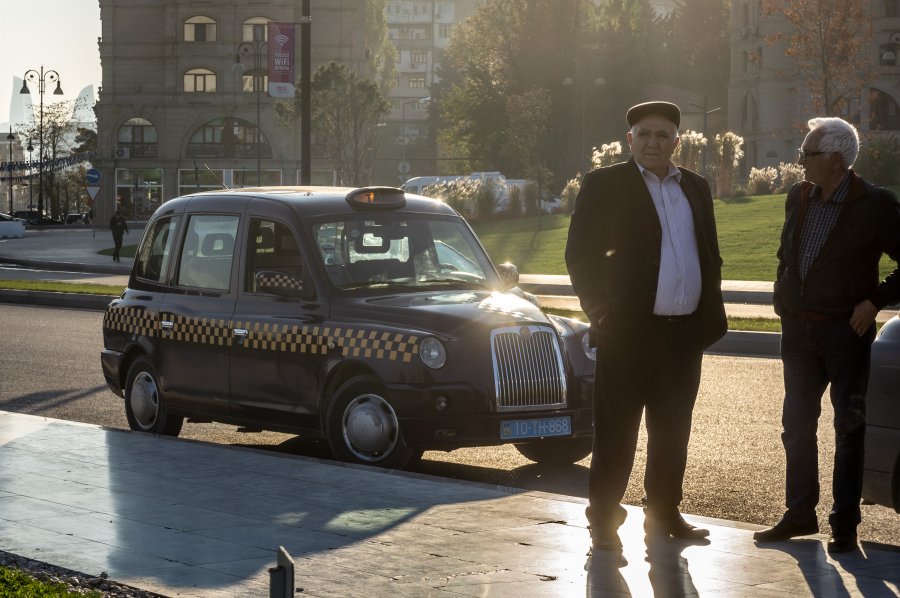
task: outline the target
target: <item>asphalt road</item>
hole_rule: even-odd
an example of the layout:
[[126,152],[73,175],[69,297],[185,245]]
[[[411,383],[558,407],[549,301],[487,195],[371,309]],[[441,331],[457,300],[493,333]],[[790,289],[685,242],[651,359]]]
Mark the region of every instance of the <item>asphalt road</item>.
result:
[[[683,506],[687,513],[760,524],[774,523],[783,511],[784,462],[780,441],[781,366],[779,360],[707,355],[695,416]],[[122,428],[127,428],[122,401],[107,390],[99,366],[102,314],[98,312],[0,304],[0,409]],[[512,446],[458,450],[451,453],[428,452],[416,472],[582,497],[586,496],[588,458],[576,465],[562,468],[542,468],[521,457]],[[323,446],[278,433],[243,433],[230,426],[214,424],[186,424],[181,437],[205,441],[263,447],[320,457],[328,455]],[[864,506],[861,539],[900,546],[900,515],[882,506]],[[820,425],[820,460],[824,503],[830,505],[830,475],[833,447],[831,406],[825,400]],[[624,502],[638,504],[643,493],[641,488],[646,440],[642,432],[634,472]],[[820,523],[827,532],[827,512],[824,504],[819,509]]]

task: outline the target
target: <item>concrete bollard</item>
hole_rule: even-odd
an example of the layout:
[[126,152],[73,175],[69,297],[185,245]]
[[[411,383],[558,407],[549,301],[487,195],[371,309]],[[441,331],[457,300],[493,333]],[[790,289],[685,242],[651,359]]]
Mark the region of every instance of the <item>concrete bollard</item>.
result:
[[269,569],[270,577],[270,598],[292,598],[295,593],[294,560],[283,546],[279,546],[277,558],[276,567]]

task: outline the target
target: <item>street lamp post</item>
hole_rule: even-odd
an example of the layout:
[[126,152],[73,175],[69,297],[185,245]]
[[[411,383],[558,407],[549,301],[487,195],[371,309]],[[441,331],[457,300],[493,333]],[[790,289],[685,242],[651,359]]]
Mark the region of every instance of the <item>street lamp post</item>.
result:
[[235,70],[243,72],[242,58],[246,57],[254,59],[253,86],[256,97],[256,133],[255,137],[256,153],[256,185],[261,187],[261,170],[260,109],[261,93],[264,82],[264,76],[262,72],[262,59],[267,56],[267,44],[265,40],[243,41],[237,47],[234,65]]
[[13,151],[13,142],[15,139],[10,127],[9,133],[7,136],[9,151],[9,159],[10,167],[8,171],[7,180],[9,188],[9,213],[11,217],[14,211],[13,204],[13,188],[12,173]]
[[28,83],[29,81],[33,83],[37,82],[39,94],[39,191],[38,205],[39,218],[44,218],[43,185],[44,152],[43,147],[44,142],[43,127],[43,100],[46,83],[56,83],[56,88],[53,93],[55,95],[63,95],[60,83],[60,77],[57,71],[53,70],[44,70],[43,64],[39,71],[32,69],[26,71],[23,77],[23,86],[19,93],[24,94],[30,94]]
[[32,171],[32,167],[31,163],[32,159],[32,153],[34,149],[29,137],[28,144],[26,150],[29,154],[28,173],[29,201],[28,209],[31,210],[33,205],[33,192]]

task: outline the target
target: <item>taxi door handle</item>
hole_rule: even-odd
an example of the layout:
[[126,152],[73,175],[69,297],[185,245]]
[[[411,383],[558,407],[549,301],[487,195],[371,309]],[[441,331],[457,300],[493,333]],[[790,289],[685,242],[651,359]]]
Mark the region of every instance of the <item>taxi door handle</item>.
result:
[[165,331],[172,331],[174,327],[174,322],[172,321],[162,320],[160,323],[161,328]]
[[238,344],[242,344],[246,338],[248,334],[248,330],[241,328],[236,328],[232,330]]

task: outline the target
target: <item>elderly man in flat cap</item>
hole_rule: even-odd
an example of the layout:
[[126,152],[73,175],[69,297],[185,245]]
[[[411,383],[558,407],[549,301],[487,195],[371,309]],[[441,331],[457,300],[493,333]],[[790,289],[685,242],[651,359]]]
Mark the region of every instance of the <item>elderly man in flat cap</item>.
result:
[[680,109],[669,102],[650,102],[633,106],[627,113],[627,140],[633,156],[629,161],[589,172],[584,177],[571,220],[565,257],[573,287],[590,322],[597,355],[593,404],[594,442],[589,481],[589,505],[586,510],[593,550],[621,550],[617,529],[625,519],[626,510],[620,505],[632,470],[642,413],[646,413],[648,439],[645,477],[645,529],[648,535],[663,535],[700,541],[709,533],[686,522],[679,512],[694,405],[699,385],[703,350],[723,336],[727,327],[721,288],[721,263],[709,183],[700,175],[674,165],[670,159],[679,142]]

